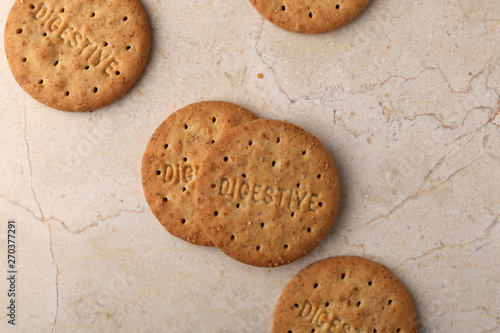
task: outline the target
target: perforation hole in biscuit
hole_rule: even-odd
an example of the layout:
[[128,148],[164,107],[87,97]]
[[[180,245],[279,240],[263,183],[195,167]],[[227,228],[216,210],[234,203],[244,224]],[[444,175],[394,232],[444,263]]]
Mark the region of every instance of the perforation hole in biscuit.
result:
[[184,192],[186,192],[187,188],[186,190],[186,187],[183,187],[182,190]]
[[212,144],[216,143],[215,142],[215,140],[212,140]]
[[340,5],[338,3],[335,8],[338,9],[340,9]]
[[284,4],[281,8],[282,11],[285,11],[286,10],[286,6]]
[[276,165],[276,161],[272,161],[271,165],[272,163],[272,167],[274,167]]
[[312,12],[309,12],[309,16],[308,14],[309,18],[310,18],[314,17],[313,16]]
[[186,124],[184,124],[184,129],[188,130],[187,129],[190,127]]
[[66,12],[65,11],[65,8],[61,8],[60,11],[62,13]]
[[127,47],[126,45],[126,50],[130,50],[131,48],[131,47],[129,44]]
[[281,140],[279,136],[276,140],[276,143],[280,143]]
[[211,186],[211,188],[216,188],[216,184],[212,183]]
[[368,284],[368,286],[372,286],[372,281],[369,281]]
[[166,144],[164,145],[164,149],[166,149],[170,146],[167,144]]
[[236,205],[236,208],[240,208],[240,204],[238,202]]
[[260,226],[262,227],[260,228],[264,228],[265,224],[264,222],[261,222]]
[[260,251],[261,250],[261,246],[259,245],[256,246],[256,251]]
[[124,18],[123,16],[123,21],[127,21],[128,19],[128,18],[126,15]]
[[218,211],[214,211],[213,216],[215,216],[215,217],[219,215],[219,212]]
[[91,18],[94,18],[96,15],[95,11],[94,13],[93,11],[90,15]]
[[293,212],[291,212],[291,217],[294,217],[295,213]]
[[391,305],[393,301],[391,300],[393,299],[389,299],[388,301],[388,305]]
[[226,162],[228,161],[228,157],[226,156],[222,159]]
[[85,70],[89,70],[90,68],[89,64],[88,66],[87,64],[84,68]]
[[164,202],[168,202],[168,198],[166,197],[164,197],[163,200]]
[[212,116],[212,121],[214,124],[217,120],[215,116],[213,118]]
[[253,142],[252,140],[249,140],[248,143],[249,146],[252,146]]
[[310,233],[312,230],[309,226],[307,229],[307,233]]
[[346,274],[344,273],[342,273],[341,278],[342,280],[345,279]]
[[290,330],[289,329],[287,333],[294,333]]
[[289,245],[288,247],[288,244],[286,244],[282,247],[285,249],[288,249]]
[[377,329],[373,329],[373,333],[377,333]]
[[298,189],[300,187],[300,183],[297,183],[296,186]]
[[322,175],[320,174],[318,174],[317,177],[317,179],[321,179]]
[[29,7],[31,9],[35,9],[35,5],[34,4],[30,4]]
[[400,328],[397,328],[396,332],[399,332],[397,333],[401,332],[401,329]]
[[306,150],[303,150],[302,153],[302,155],[306,155]]
[[156,173],[157,175],[161,175],[161,171],[159,170],[157,170]]
[[183,159],[184,162],[187,162],[188,160],[187,156],[186,158],[185,156]]
[[25,57],[24,57],[20,60],[25,63],[26,61],[27,63],[27,58]]
[[45,32],[41,35],[44,37],[48,36],[47,35],[47,33]]
[[116,71],[115,73],[118,77],[121,73],[120,71]]
[[313,328],[312,330],[311,328],[311,333],[315,333],[316,330]]
[[42,85],[44,82],[44,80],[42,79],[38,81],[38,84]]
[[19,34],[23,33],[23,29],[21,28],[20,28],[16,30],[16,33]]
[[324,206],[323,205],[323,202],[319,202],[318,205],[320,207]]
[[314,289],[318,288],[319,284],[317,283],[316,282],[313,286]]
[[54,62],[53,66],[58,66],[59,62],[58,60]]
[[181,223],[184,224],[186,223],[186,219],[182,218],[184,219],[181,219]]
[[98,88],[96,87],[94,87],[93,90],[94,93],[97,93],[98,92]]
[[358,301],[356,304],[357,307],[360,307],[361,303],[361,301]]
[[235,240],[235,236],[233,235],[231,235],[230,238],[232,241]]
[[70,97],[70,92],[69,91],[65,91],[64,96],[68,97],[69,95]]
[[330,303],[328,302],[326,302],[325,305],[325,307],[329,307]]

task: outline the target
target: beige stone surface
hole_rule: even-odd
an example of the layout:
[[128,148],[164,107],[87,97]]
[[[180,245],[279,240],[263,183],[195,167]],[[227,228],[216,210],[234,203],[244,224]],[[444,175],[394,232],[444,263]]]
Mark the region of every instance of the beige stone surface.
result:
[[[6,220],[17,220],[18,317],[15,327],[6,324],[5,310],[0,312],[0,331],[13,332],[270,332],[273,309],[286,282],[309,263],[334,255],[360,255],[386,265],[410,291],[416,308],[420,332],[498,332],[500,328],[500,170],[500,4],[497,0],[429,1],[373,0],[356,20],[338,30],[315,36],[295,34],[279,29],[261,17],[248,0],[234,1],[212,0],[186,1],[142,0],[151,24],[152,42],[151,58],[142,76],[127,94],[107,107],[91,113],[72,114],[50,109],[33,100],[17,85],[8,68],[5,53],[0,47],[0,219],[0,271],[7,274]],[[142,192],[140,178],[141,158],[152,131],[170,114],[182,106],[203,100],[226,100],[253,111],[257,116],[290,121],[317,135],[334,157],[341,184],[341,204],[333,229],[315,250],[295,263],[271,270],[246,266],[214,250],[190,245],[168,234],[149,211]],[[7,279],[0,281],[0,306],[7,306]],[[11,4],[9,0],[0,6],[0,27],[4,25]]]

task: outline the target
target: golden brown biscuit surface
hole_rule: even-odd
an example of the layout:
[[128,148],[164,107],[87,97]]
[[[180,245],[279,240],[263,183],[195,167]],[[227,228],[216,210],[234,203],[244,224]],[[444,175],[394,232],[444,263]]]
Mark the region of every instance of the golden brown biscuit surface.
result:
[[346,332],[367,333],[417,333],[416,313],[409,293],[398,279],[386,268],[372,261],[358,257],[332,257],[314,263],[300,271],[287,285],[281,295],[275,308],[272,332],[277,333],[342,333]]
[[321,33],[338,28],[346,24],[355,18],[366,6],[370,0],[249,0],[253,5],[264,17],[277,26],[289,31],[303,33]]
[[201,220],[214,244],[231,257],[239,261],[250,265],[272,267],[290,263],[311,251],[327,234],[336,216],[339,198],[339,187],[337,173],[333,162],[328,152],[318,139],[298,126],[282,121],[259,119],[234,128],[218,140],[206,154],[201,164],[196,185],[196,201]]
[[196,213],[194,199],[194,185],[200,163],[205,152],[211,147],[214,140],[218,140],[223,133],[233,127],[258,118],[250,112],[234,104],[223,102],[210,101],[192,104],[177,111],[168,117],[156,130],[149,142],[143,157],[141,174],[144,193],[147,201],[153,213],[163,226],[172,234],[184,240],[197,245],[214,246],[201,227]]
[[94,110],[112,102],[124,94],[138,78],[144,68],[148,58],[150,47],[150,34],[147,16],[139,0],[15,0],[7,19],[4,34],[4,45],[10,68],[17,82],[33,98],[46,105],[63,111],[89,111]]

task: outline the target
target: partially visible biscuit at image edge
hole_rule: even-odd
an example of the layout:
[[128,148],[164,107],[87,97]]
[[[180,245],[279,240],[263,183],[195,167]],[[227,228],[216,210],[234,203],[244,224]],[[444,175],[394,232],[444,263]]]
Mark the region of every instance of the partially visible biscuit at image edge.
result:
[[271,0],[249,0],[252,4],[259,12],[265,18],[275,25],[283,29],[293,32],[312,34],[322,33],[336,29],[348,23],[358,16],[371,0]]
[[417,333],[417,321],[415,309],[410,295],[402,283],[385,267],[370,260],[359,257],[345,256],[327,258],[314,263],[303,269],[290,280],[284,289],[277,303],[274,313],[272,333],[343,333],[347,332],[360,333]]

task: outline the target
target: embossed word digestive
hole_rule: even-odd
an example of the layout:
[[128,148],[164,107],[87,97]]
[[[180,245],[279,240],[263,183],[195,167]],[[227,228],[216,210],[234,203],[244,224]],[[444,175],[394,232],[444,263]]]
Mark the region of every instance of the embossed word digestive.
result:
[[[235,202],[243,201],[250,204],[259,204],[274,205],[281,208],[287,208],[293,210],[315,211],[324,205],[319,199],[319,195],[308,189],[304,190],[296,189],[289,189],[269,184],[260,184],[254,181],[245,179],[246,178],[222,178],[220,182],[220,188],[219,195],[222,195]],[[211,186],[214,187],[215,183]]]
[[367,333],[357,328],[353,327],[341,319],[336,316],[334,312],[330,308],[328,310],[329,302],[322,306],[314,306],[310,301],[305,301],[303,305],[295,304],[295,308],[299,309],[296,315],[310,322],[311,324],[321,328],[318,332],[333,333]]
[[164,164],[159,171],[162,176],[163,174],[163,179],[166,183],[171,184],[186,184],[195,179],[199,167],[197,165],[191,166],[192,165],[174,164]]
[[84,68],[87,70],[92,66],[100,70],[110,76],[114,73],[119,72],[119,63],[109,50],[111,48],[105,48],[108,44],[104,41],[100,43],[93,41],[87,36],[80,32],[63,17],[61,11],[58,12],[54,9],[48,8],[43,2],[41,5],[34,8],[34,18],[39,21],[45,31],[44,35],[49,33],[51,37],[60,39],[73,48],[76,53],[82,58],[86,65]]

